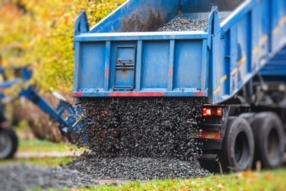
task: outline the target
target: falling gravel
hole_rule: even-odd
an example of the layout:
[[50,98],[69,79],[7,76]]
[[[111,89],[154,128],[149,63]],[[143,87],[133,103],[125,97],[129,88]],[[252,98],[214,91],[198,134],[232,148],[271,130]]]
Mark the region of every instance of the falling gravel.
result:
[[149,158],[135,157],[127,157],[105,158],[98,158],[93,154],[83,154],[82,156],[73,162],[67,165],[70,169],[74,169],[79,171],[90,175],[96,179],[103,179],[136,180],[166,179],[173,178],[180,178],[201,177],[209,175],[209,172],[205,170],[200,168],[198,162],[183,161],[176,159]]
[[55,188],[59,189],[67,187],[74,187],[95,185],[95,181],[93,177],[89,175],[80,172],[76,170],[71,170],[64,167],[40,167],[32,165],[24,164],[10,164],[6,165],[0,166],[0,191],[17,191],[28,190],[38,188],[45,189],[51,188]]
[[81,105],[85,112],[89,122],[86,128],[82,131],[81,135],[76,144],[80,146],[88,140],[87,146],[92,152],[83,154],[75,161],[66,166],[70,169],[74,169],[92,176],[97,179],[143,180],[174,178],[181,178],[200,177],[208,175],[208,171],[202,169],[198,163],[197,158],[202,152],[200,148],[201,145],[191,136],[193,132],[197,133],[200,132],[199,125],[201,121],[201,115],[202,105],[205,100],[201,98],[138,98],[100,99],[87,99],[81,100]]
[[80,146],[87,139],[89,149],[93,151],[96,157],[102,158],[123,157],[167,158],[170,159],[178,159],[188,161],[194,161],[196,157],[202,152],[200,146],[192,136],[193,132],[200,132],[199,126],[201,118],[201,110],[203,99],[192,99],[188,98],[182,99],[168,98],[164,99],[148,98],[126,98],[117,100],[107,99],[83,100],[81,105],[85,110],[87,117],[90,121],[86,129],[83,130],[81,135],[76,144]]
[[158,29],[158,31],[203,31],[207,28],[208,24],[208,20],[202,19],[190,19],[181,17],[177,17],[179,18],[174,19],[168,23],[164,25],[164,26]]

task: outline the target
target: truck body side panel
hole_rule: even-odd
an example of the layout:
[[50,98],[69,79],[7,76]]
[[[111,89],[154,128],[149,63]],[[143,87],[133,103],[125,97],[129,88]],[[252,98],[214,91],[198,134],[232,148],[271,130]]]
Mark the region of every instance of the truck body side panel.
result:
[[277,53],[262,69],[260,72],[260,73],[263,77],[263,79],[267,81],[278,82],[285,82],[286,84],[286,47],[285,47]]
[[[223,62],[218,58],[214,59],[213,65],[215,69],[212,73],[213,85],[213,90],[209,92],[210,102],[215,103],[219,103],[226,100],[231,97],[236,93],[266,64],[282,49],[286,42],[286,35],[285,28],[286,24],[285,20],[286,16],[285,2],[277,0],[273,1],[264,0],[259,2],[251,1],[244,3],[225,20],[221,24],[222,29],[221,38],[224,40],[221,40],[219,46],[221,51],[219,57],[224,57]],[[225,74],[223,74],[221,68],[224,68]],[[214,62],[219,62],[221,66],[219,66]]]

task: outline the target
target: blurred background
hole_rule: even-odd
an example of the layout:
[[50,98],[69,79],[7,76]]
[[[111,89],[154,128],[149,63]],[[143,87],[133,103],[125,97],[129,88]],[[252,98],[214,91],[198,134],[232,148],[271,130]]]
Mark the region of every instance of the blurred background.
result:
[[[25,66],[29,65],[33,72],[32,78],[29,83],[35,84],[39,91],[50,104],[54,107],[58,104],[58,100],[52,96],[51,92],[58,91],[73,104],[73,100],[71,96],[73,68],[73,29],[74,21],[79,12],[85,10],[88,14],[89,24],[93,25],[99,21],[125,1],[123,0],[28,0],[0,0],[0,65],[7,68],[4,74],[5,78],[12,78],[11,71],[13,68]],[[48,116],[30,102],[22,98],[5,104],[5,113],[10,123],[14,126],[22,126],[23,131],[20,136],[31,137],[31,134],[27,133],[27,127],[31,129],[33,136],[55,142],[60,142],[65,140],[54,123],[50,121]],[[7,90],[9,94],[18,90],[13,89]]]
[[[9,124],[15,129],[19,139],[19,147],[14,158],[0,161],[0,187],[7,180],[7,185],[18,184],[15,180],[22,181],[26,178],[37,186],[56,187],[57,183],[51,184],[53,178],[60,182],[65,182],[61,188],[67,186],[71,187],[73,182],[77,186],[85,186],[81,190],[85,190],[88,180],[94,185],[102,184],[117,185],[125,184],[125,182],[105,182],[101,180],[95,183],[95,176],[86,177],[85,175],[93,175],[99,172],[115,173],[107,169],[117,169],[117,167],[129,167],[131,174],[141,174],[132,171],[136,167],[140,167],[138,160],[134,160],[134,166],[128,164],[130,160],[121,161],[117,159],[113,159],[113,165],[105,160],[99,164],[94,155],[86,155],[90,150],[86,148],[78,148],[69,144],[67,139],[61,133],[56,122],[52,121],[49,116],[30,101],[16,96],[22,87],[27,87],[32,84],[43,97],[55,109],[60,102],[59,98],[54,97],[53,93],[58,92],[74,106],[75,102],[71,94],[73,85],[74,53],[73,49],[74,23],[76,18],[81,11],[86,11],[89,25],[93,26],[126,1],[124,0],[0,0],[0,110],[3,104],[6,116]],[[242,172],[225,175],[213,175],[198,166],[197,170],[200,174],[198,178],[166,180],[134,183],[121,188],[115,187],[111,188],[103,187],[99,190],[140,190],[154,190],[170,188],[170,190],[189,190],[193,188],[198,190],[286,190],[284,178],[286,174],[285,168],[263,172],[260,160],[253,171],[249,170]],[[15,69],[27,66],[33,73],[31,79],[11,88],[1,89],[2,82],[15,79]],[[59,170],[59,167],[65,165],[72,170],[81,170],[84,174],[74,174],[70,171]],[[14,99],[3,102],[1,97],[2,93],[6,95],[14,95]],[[154,160],[154,167],[161,166],[157,163],[172,167]],[[119,174],[127,174],[126,169],[122,168]],[[43,170],[38,166],[51,167]],[[175,167],[180,162],[174,159]],[[232,0],[221,0],[222,4]],[[47,181],[47,185],[40,185],[43,181]],[[46,174],[47,169],[51,170],[50,175]],[[246,59],[242,59],[237,63],[243,63]],[[203,1],[212,4],[213,0]],[[262,44],[268,41],[262,38]],[[37,166],[25,166],[28,163]],[[96,166],[99,171],[92,171]],[[7,179],[3,179],[4,175],[5,171]],[[13,166],[10,162],[18,164]],[[285,17],[282,24],[286,23]],[[145,160],[146,164],[152,163]],[[140,4],[146,2],[140,0]],[[76,116],[78,120],[82,116]],[[204,175],[209,177],[203,179]],[[144,171],[139,168],[139,172]]]

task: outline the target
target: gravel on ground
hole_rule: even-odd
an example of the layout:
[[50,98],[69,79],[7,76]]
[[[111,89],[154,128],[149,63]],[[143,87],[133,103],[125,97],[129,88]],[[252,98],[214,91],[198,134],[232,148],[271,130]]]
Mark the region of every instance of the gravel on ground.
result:
[[59,189],[67,187],[71,187],[88,186],[95,185],[95,179],[91,176],[80,172],[76,170],[71,170],[64,167],[41,167],[33,165],[27,164],[9,164],[0,166],[0,191],[19,191],[38,188],[46,189],[50,188],[54,188]]
[[94,186],[100,184],[107,184],[116,185],[125,183],[130,181],[139,180],[164,179],[181,178],[203,177],[209,175],[208,171],[201,168],[197,162],[186,161],[182,161],[178,159],[147,158],[135,157],[98,158],[91,153],[84,153],[74,161],[65,166],[55,167],[41,167],[33,165],[16,163],[0,166],[0,190],[11,191],[18,191],[30,189],[40,188],[45,190],[49,188],[54,188],[58,189],[79,187],[86,186]]
[[103,179],[136,180],[166,179],[178,178],[182,178],[201,177],[209,175],[209,172],[201,168],[198,162],[184,161],[177,159],[150,158],[134,157],[127,157],[105,158],[98,158],[92,154],[84,154],[74,161],[67,165],[68,168],[77,170],[80,172],[88,174],[96,179]]

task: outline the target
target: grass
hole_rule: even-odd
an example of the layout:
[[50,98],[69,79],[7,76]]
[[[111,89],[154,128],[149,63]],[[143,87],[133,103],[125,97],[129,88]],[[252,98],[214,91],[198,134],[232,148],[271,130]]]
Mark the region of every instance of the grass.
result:
[[[17,152],[29,152],[33,153],[54,152],[61,152],[76,151],[80,151],[76,147],[66,143],[61,143],[57,144],[46,141],[38,140],[39,139],[29,140],[24,140],[20,139],[19,142],[19,147]],[[29,158],[19,158],[21,159],[16,158],[4,160],[0,160],[0,165],[3,165],[11,163],[21,163],[32,164],[40,166],[55,166],[62,165],[66,164],[70,162],[75,158],[72,157],[33,157]]]
[[64,165],[68,163],[73,161],[74,158],[72,157],[37,157],[39,158],[34,158],[16,159],[12,159],[2,160],[0,161],[0,165],[4,165],[14,163],[20,163],[31,164],[41,166],[49,166],[53,167],[55,166]]
[[80,149],[73,145],[68,143],[54,143],[43,140],[36,139],[32,140],[21,140],[20,138],[19,145],[19,149],[17,149],[21,152],[65,152],[72,151],[79,152],[84,150],[82,149]]
[[[80,149],[78,148],[74,145],[67,143],[53,143],[48,141],[36,139],[28,140],[23,139],[19,139],[19,146],[18,151],[23,152],[65,152],[72,151],[79,152],[84,150],[85,149]],[[22,121],[20,121],[16,129],[15,129],[17,133],[22,133],[29,132],[31,131],[26,121],[24,120]]]
[[[197,178],[182,180],[183,179],[165,180],[154,180],[142,182],[134,182],[130,183],[120,186],[103,186],[84,188],[72,188],[60,189],[66,191],[150,191],[215,191],[279,191],[286,191],[286,183],[285,179],[286,173],[286,169],[279,169],[277,170],[261,172],[255,172],[249,171],[238,173],[226,175],[213,175],[208,177],[202,178]],[[50,188],[49,191],[57,191],[57,189]],[[39,191],[42,189],[38,188],[32,191]]]
[[73,189],[65,189],[71,191],[134,191],[132,190],[141,191],[147,191],[151,190],[162,191],[188,191],[192,190],[205,191],[222,191],[220,190],[233,191],[245,190],[254,191],[286,191],[286,183],[285,179],[286,175],[286,169],[278,169],[280,170],[266,171],[261,173],[248,171],[244,172],[227,175],[213,175],[208,177],[202,178],[198,178],[183,180],[178,179],[172,180],[155,180],[144,182],[135,182],[120,186],[103,186],[87,188]]
[[[22,152],[39,153],[60,152],[58,153],[65,152],[80,152],[84,151],[84,149],[80,149],[75,146],[68,143],[54,143],[38,139],[28,140],[19,139],[19,147],[17,152]],[[70,162],[75,158],[73,157],[32,157],[30,158],[22,158],[20,159],[16,158],[4,160],[0,160],[0,165],[3,165],[11,163],[21,163],[32,164],[40,166],[53,166],[64,165]]]

